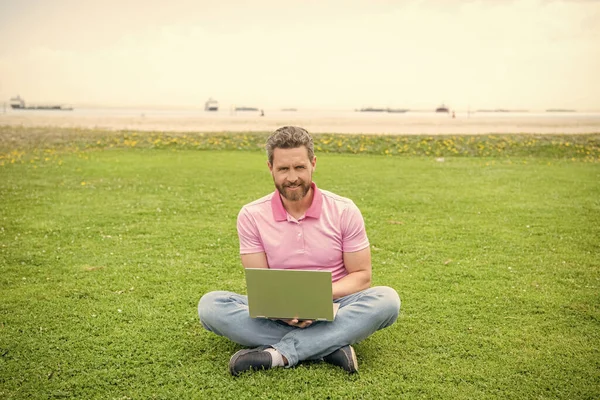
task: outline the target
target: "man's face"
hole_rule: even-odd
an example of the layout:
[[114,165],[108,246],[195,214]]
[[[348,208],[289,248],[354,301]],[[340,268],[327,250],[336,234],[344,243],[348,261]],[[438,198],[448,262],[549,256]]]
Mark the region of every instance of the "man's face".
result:
[[316,165],[316,156],[310,161],[306,147],[302,146],[297,148],[286,149],[276,148],[273,153],[273,164],[268,163],[276,187],[281,195],[286,199],[290,201],[298,201],[304,198],[310,189],[312,181],[312,174]]

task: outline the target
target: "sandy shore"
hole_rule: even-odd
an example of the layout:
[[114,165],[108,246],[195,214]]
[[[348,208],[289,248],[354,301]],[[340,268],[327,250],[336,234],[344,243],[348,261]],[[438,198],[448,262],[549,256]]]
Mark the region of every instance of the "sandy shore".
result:
[[45,127],[49,126],[77,128],[90,128],[116,130],[201,132],[245,131],[252,132],[269,132],[285,125],[296,125],[304,127],[313,133],[395,134],[467,134],[512,133],[565,134],[600,133],[600,114],[540,115],[486,115],[478,114],[470,116],[459,114],[454,119],[445,115],[441,116],[412,114],[362,113],[354,112],[336,113],[318,112],[294,113],[274,112],[262,117],[256,114],[241,114],[233,115],[226,113],[154,113],[150,111],[122,113],[114,112],[93,113],[57,112],[14,112],[0,113],[0,125],[31,127]]

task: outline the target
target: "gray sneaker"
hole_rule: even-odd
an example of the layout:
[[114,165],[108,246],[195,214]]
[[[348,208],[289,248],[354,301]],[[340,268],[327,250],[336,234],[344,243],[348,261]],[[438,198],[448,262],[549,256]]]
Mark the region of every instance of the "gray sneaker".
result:
[[323,360],[328,363],[342,368],[350,373],[354,373],[358,372],[358,364],[355,352],[352,346],[347,345],[343,347],[324,357]]
[[242,372],[249,370],[271,369],[272,365],[272,357],[270,353],[265,351],[269,346],[262,346],[257,348],[240,350],[231,357],[229,364],[230,373],[234,376],[238,376]]

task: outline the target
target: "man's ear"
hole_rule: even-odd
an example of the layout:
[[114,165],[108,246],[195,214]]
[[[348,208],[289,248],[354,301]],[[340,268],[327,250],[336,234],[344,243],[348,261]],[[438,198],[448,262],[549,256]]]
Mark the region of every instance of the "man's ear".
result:
[[314,156],[312,161],[311,163],[313,167],[313,170],[317,168],[316,167],[317,158],[318,157]]
[[271,173],[272,171],[273,167],[271,163],[267,160],[267,165],[270,171]]

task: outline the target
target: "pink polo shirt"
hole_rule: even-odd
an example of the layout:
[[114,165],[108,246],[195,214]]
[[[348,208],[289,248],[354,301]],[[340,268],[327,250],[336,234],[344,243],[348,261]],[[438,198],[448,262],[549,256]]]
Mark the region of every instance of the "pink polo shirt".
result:
[[286,269],[327,270],[332,271],[332,280],[337,281],[348,274],[343,262],[343,253],[359,251],[369,246],[363,219],[359,209],[351,200],[320,189],[313,183],[314,198],[311,205],[304,216],[297,220],[287,213],[277,191],[244,206],[238,216],[237,225],[241,254],[248,254],[262,252],[266,253],[269,268]]

